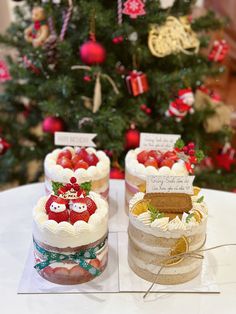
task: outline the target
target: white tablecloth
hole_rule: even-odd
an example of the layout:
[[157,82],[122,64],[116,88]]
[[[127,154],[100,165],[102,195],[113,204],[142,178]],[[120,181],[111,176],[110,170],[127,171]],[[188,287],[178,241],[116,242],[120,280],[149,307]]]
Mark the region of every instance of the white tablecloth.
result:
[[[216,262],[215,273],[222,294],[152,294],[145,302],[142,298],[143,294],[137,293],[96,294],[56,295],[16,295],[17,288],[32,239],[31,235],[32,209],[38,198],[44,194],[43,184],[38,183],[13,189],[0,193],[0,281],[0,314],[44,314],[77,313],[96,314],[101,313],[114,314],[118,313],[127,314],[151,313],[160,314],[172,313],[191,314],[236,314],[236,247],[220,249],[211,253]],[[236,194],[209,190],[204,190],[209,209],[209,213],[207,247],[225,243],[236,243]],[[113,206],[110,219],[110,231],[125,231],[127,227],[127,217],[124,213],[124,209]],[[124,181],[111,180],[111,194],[116,192],[116,199],[123,201]]]

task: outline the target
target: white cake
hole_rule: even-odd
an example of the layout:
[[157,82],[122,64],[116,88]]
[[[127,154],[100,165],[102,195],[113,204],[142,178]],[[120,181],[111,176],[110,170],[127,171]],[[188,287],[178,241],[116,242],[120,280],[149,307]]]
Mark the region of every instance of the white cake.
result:
[[52,193],[52,181],[63,183],[68,183],[71,177],[76,177],[78,184],[85,182],[92,181],[92,190],[100,194],[105,198],[108,198],[109,188],[110,159],[107,156],[103,151],[97,151],[93,148],[86,148],[85,150],[90,154],[95,154],[98,159],[96,166],[89,166],[87,169],[79,168],[75,170],[74,169],[64,168],[61,165],[57,164],[58,156],[63,150],[69,150],[73,156],[79,148],[75,147],[76,148],[69,147],[65,147],[62,149],[56,149],[52,152],[47,155],[44,162],[45,180],[45,184],[47,193]]
[[[42,197],[38,202],[33,211],[33,232],[35,259],[35,267],[41,276],[50,281],[60,284],[76,284],[85,282],[91,280],[102,272],[106,267],[108,256],[108,247],[107,243],[108,229],[108,204],[100,195],[94,192],[90,192],[85,196],[81,195],[72,199],[62,199],[63,196],[58,197],[53,195]],[[50,263],[47,263],[47,254],[50,254],[51,258]],[[96,255],[92,256],[87,255],[90,250]],[[93,212],[88,212],[91,207],[93,205]],[[88,217],[84,218],[86,212]],[[77,219],[73,218],[76,214]],[[65,211],[66,215],[62,216]]]

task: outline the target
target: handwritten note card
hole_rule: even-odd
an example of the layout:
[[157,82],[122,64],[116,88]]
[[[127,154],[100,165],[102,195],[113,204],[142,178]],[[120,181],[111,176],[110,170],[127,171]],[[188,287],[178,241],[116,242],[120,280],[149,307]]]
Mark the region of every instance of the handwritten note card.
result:
[[141,133],[140,138],[140,147],[143,149],[153,149],[157,150],[166,151],[173,149],[176,142],[180,137],[180,135],[172,134],[165,134],[145,133]]
[[180,193],[193,194],[193,183],[195,176],[151,176],[151,175],[147,177],[147,190],[146,188],[147,193]]
[[64,146],[75,146],[92,147],[96,147],[96,145],[93,141],[97,134],[87,133],[82,133],[62,132],[55,132],[55,136],[54,139],[55,145]]

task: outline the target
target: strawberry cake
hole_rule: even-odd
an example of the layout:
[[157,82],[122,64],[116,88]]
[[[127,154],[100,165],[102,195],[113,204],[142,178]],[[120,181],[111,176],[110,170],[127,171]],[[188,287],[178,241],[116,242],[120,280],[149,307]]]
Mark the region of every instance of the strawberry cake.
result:
[[125,159],[125,177],[126,191],[125,195],[126,201],[126,206],[128,207],[129,202],[136,192],[145,192],[146,183],[146,179],[148,175],[172,175],[185,176],[194,173],[194,166],[202,159],[203,155],[202,151],[195,149],[195,144],[192,142],[187,145],[186,146],[181,139],[177,141],[175,146],[172,150],[164,152],[157,150],[142,150],[141,148],[137,148],[128,152]]
[[[145,194],[141,192],[137,193],[131,200],[129,206],[129,222],[128,235],[129,239],[128,250],[128,262],[131,269],[140,277],[148,281],[166,285],[178,284],[186,282],[194,278],[201,272],[202,266],[202,260],[200,255],[192,252],[203,247],[205,243],[208,212],[204,199],[198,195],[199,190],[193,195],[183,195],[171,193],[149,193]],[[185,201],[180,204],[180,198]]]
[[61,149],[57,149],[47,155],[44,162],[45,179],[45,183],[47,194],[52,192],[51,186],[53,181],[61,183],[69,183],[69,181],[72,176],[76,178],[79,184],[85,182],[91,181],[92,185],[91,190],[100,194],[106,199],[108,199],[109,185],[110,160],[107,156],[103,151],[97,151],[93,148],[66,147]]
[[98,194],[88,190],[86,184],[79,185],[75,177],[72,177],[69,184],[63,185],[57,183],[54,187],[54,193],[41,198],[38,202],[33,211],[33,236],[35,263],[34,267],[41,276],[47,280],[57,284],[68,285],[84,283],[93,279],[100,275],[104,270],[107,264],[108,258],[108,246],[107,242],[108,230],[108,203]]

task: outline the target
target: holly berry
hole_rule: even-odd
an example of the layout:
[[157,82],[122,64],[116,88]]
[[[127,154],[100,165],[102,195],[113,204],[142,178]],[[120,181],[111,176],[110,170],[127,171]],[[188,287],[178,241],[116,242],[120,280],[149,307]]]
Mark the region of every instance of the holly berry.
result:
[[76,184],[77,180],[75,177],[71,177],[70,181],[72,184]]
[[89,167],[88,163],[82,160],[80,160],[75,164],[74,169],[74,170],[82,168],[84,169],[88,169]]
[[89,197],[85,197],[84,199],[86,206],[87,204],[87,209],[90,215],[93,215],[95,212],[97,208],[97,206],[95,202],[90,198]]
[[61,159],[63,157],[68,157],[66,158],[71,159],[72,158],[72,154],[70,150],[68,149],[64,149],[66,150],[62,150],[60,153],[59,152],[58,159]]
[[150,115],[152,112],[151,108],[146,108],[146,111],[145,111],[147,115]]
[[191,142],[188,144],[188,148],[190,149],[194,149],[195,147],[195,143]]
[[67,168],[71,169],[73,168],[73,164],[71,160],[71,159],[68,158],[64,156],[63,157],[57,160],[57,164],[62,166],[63,168]]
[[143,164],[147,161],[148,157],[148,152],[147,151],[144,151],[140,152],[137,156],[137,158],[138,162]]
[[188,148],[187,146],[184,146],[183,149],[182,149],[185,154],[187,154],[189,149]]
[[190,156],[194,156],[195,154],[195,150],[194,149],[190,149],[188,152],[188,153]]

